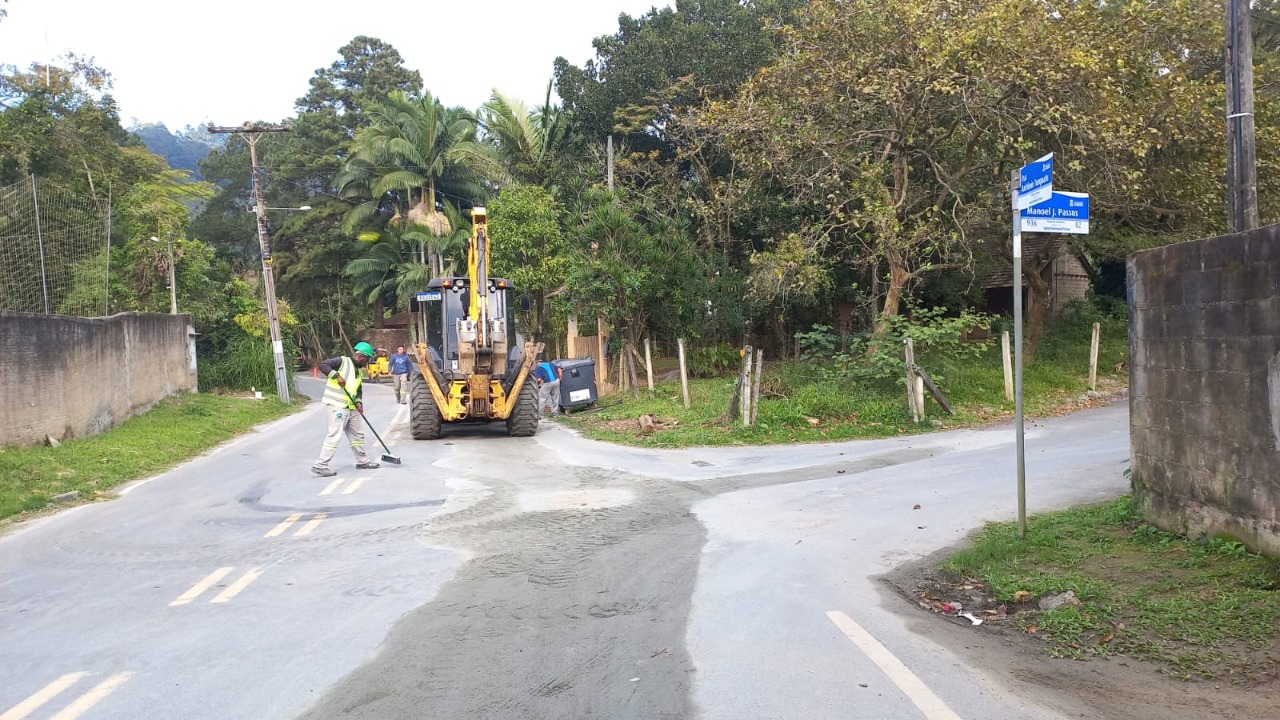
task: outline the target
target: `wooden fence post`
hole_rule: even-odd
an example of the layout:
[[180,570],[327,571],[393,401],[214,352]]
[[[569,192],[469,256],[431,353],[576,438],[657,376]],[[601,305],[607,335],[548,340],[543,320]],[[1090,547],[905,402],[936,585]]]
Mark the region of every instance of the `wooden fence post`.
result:
[[752,396],[751,425],[757,424],[760,396],[763,365],[763,349],[756,350],[754,378]]
[[654,384],[651,354],[651,344],[649,338],[645,338],[644,343],[645,357],[645,361],[649,393],[652,394],[654,391]]
[[690,409],[690,399],[688,387],[688,379],[686,362],[685,341],[681,337],[678,341],[678,347],[679,365],[683,397],[684,409]]
[[751,394],[753,351],[752,345],[745,345],[743,355],[743,363],[739,381],[741,392],[740,416],[743,427],[750,425],[752,398]]
[[1090,390],[1096,391],[1097,379],[1097,366],[1100,338],[1100,324],[1095,322],[1092,326],[1092,334],[1090,350],[1089,379]]
[[1010,401],[1014,400],[1014,388],[1009,331],[1003,331],[1001,337],[1002,357],[1003,363],[1004,385],[1006,399]]
[[919,423],[921,419],[917,398],[917,384],[914,369],[914,349],[913,338],[904,338],[904,356],[906,371],[907,398],[914,422]]

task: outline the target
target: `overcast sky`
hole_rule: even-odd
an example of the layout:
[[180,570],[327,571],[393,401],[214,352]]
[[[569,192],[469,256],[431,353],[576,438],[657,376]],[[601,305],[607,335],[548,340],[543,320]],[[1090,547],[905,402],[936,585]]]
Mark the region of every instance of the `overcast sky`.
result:
[[554,58],[562,55],[578,66],[593,56],[591,39],[616,32],[619,13],[637,15],[673,4],[665,0],[526,0],[361,2],[340,0],[8,0],[8,17],[0,21],[0,63],[24,66],[69,52],[92,58],[112,74],[122,122],[163,122],[172,130],[205,122],[227,125],[253,120],[277,121],[293,114],[293,102],[305,93],[314,71],[338,60],[337,50],[357,35],[377,37],[398,49],[408,68],[419,70],[428,89],[446,104],[477,108],[495,88],[532,106],[543,101]]

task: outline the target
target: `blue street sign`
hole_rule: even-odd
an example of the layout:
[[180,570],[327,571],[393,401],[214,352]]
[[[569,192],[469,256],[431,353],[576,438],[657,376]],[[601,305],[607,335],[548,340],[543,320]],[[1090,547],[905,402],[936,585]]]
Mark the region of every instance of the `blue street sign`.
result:
[[1054,192],[1049,200],[1021,210],[1021,228],[1025,232],[1088,234],[1090,212],[1089,197],[1086,193]]
[[1041,203],[1050,199],[1052,195],[1053,154],[1051,153],[1021,168],[1019,172],[1019,185],[1016,209],[1021,210]]

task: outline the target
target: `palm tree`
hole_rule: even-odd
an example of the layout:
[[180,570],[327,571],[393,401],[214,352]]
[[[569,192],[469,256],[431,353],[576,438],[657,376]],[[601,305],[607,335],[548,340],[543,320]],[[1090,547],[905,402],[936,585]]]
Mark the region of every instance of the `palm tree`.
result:
[[[421,232],[436,238],[451,236],[454,227],[437,196],[441,193],[466,201],[482,201],[491,187],[511,179],[493,147],[477,140],[477,119],[463,108],[447,108],[425,90],[421,99],[414,99],[402,92],[392,92],[385,102],[368,110],[369,125],[357,133],[350,158],[335,178],[341,197],[363,201],[348,212],[343,227],[350,233],[363,227],[393,225],[403,233]],[[443,254],[434,251],[429,262],[433,275],[443,269]]]
[[[470,224],[451,204],[445,203],[446,222],[453,228],[448,233],[437,235],[418,225],[389,223],[380,231],[367,231],[360,234],[360,240],[370,243],[364,255],[349,262],[342,273],[352,280],[354,294],[375,308],[375,326],[379,326],[385,298],[395,296],[397,306],[404,306],[405,300],[426,287],[431,278],[453,274],[455,261],[462,250],[470,233]],[[416,325],[412,331],[417,334]]]
[[556,156],[571,140],[569,116],[560,106],[553,106],[550,101],[551,84],[548,84],[546,103],[531,111],[520,101],[494,90],[489,101],[481,108],[480,121],[486,140],[496,148],[498,156],[515,179],[531,184],[543,185],[549,178],[552,164]]

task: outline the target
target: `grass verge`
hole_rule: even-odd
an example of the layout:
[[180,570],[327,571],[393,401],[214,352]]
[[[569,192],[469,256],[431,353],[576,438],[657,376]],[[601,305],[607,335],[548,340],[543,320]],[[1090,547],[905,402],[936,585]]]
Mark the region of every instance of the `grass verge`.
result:
[[[942,428],[981,425],[1013,414],[1013,402],[1005,399],[1000,351],[998,341],[976,356],[948,362],[923,355],[919,361],[947,396],[957,413],[948,416],[931,399],[926,402],[927,422],[914,424],[907,406],[904,380],[865,382],[833,377],[813,363],[766,363],[757,425],[743,428],[737,418],[717,422],[727,408],[737,377],[690,380],[691,409],[684,409],[679,381],[659,384],[651,398],[647,391],[602,398],[603,409],[567,417],[566,422],[590,438],[625,444],[660,447],[775,444],[884,437]],[[1098,389],[1105,393],[1127,386],[1127,325],[1125,319],[1076,316],[1049,328],[1035,359],[1024,369],[1024,400],[1027,416],[1052,415],[1092,403],[1080,397],[1087,392],[1090,327],[1095,318],[1101,322]],[[659,423],[652,434],[639,434],[638,417],[651,414]]]
[[[1076,658],[1119,655],[1156,662],[1163,671],[1184,679],[1213,679],[1245,685],[1267,679],[1280,661],[1280,561],[1249,553],[1241,543],[1221,539],[1191,540],[1166,533],[1146,523],[1131,511],[1127,497],[1115,502],[1030,517],[1025,541],[1017,541],[1015,522],[990,524],[973,538],[971,544],[943,564],[969,587],[983,587],[1002,617],[1007,610],[1014,627],[1041,639],[1051,656]],[[1036,599],[1072,590],[1081,603],[1049,611],[1040,610]]]
[[271,400],[256,401],[240,397],[201,393],[176,396],[165,399],[145,413],[129,419],[117,427],[94,437],[67,441],[57,447],[0,447],[0,520],[46,510],[54,496],[77,490],[81,501],[104,498],[118,485],[162,472],[262,423],[291,413],[303,407],[300,403],[284,406]]

